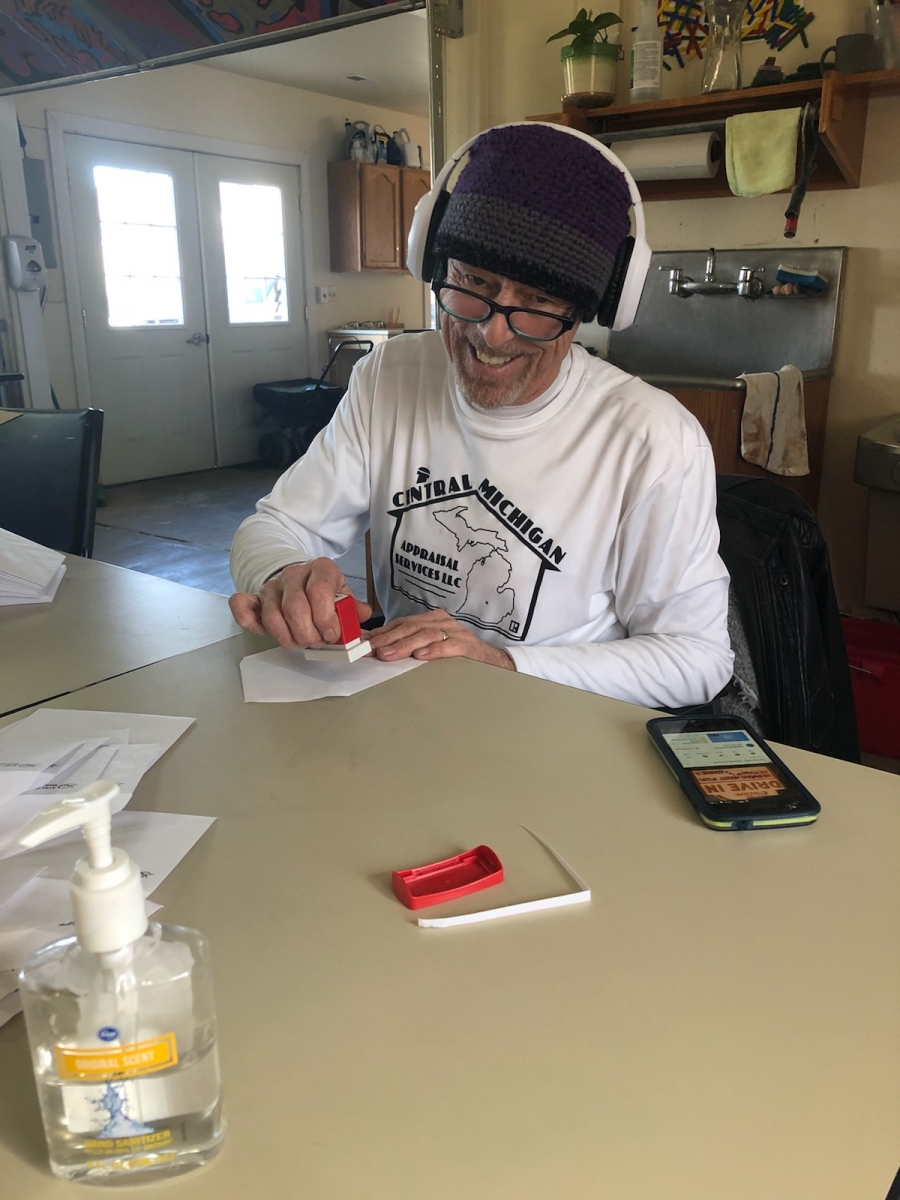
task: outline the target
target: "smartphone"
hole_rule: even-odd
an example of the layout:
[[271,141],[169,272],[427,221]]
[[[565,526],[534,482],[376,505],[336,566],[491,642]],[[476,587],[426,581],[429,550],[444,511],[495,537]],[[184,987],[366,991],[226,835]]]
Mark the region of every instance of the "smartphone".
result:
[[681,718],[664,717],[648,721],[647,728],[652,740],[700,817],[708,827],[718,830],[743,830],[809,824],[818,818],[821,806],[746,721],[737,717]]

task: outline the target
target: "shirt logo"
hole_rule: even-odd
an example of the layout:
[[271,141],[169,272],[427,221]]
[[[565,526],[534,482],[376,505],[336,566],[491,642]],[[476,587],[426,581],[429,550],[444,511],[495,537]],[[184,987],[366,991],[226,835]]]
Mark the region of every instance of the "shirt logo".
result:
[[391,544],[391,587],[424,608],[441,609],[481,629],[498,631],[510,640],[521,641],[527,636],[545,571],[557,571],[566,553],[548,535],[486,479],[473,488],[467,475],[432,481],[426,468],[419,468],[417,484],[393,495],[394,508],[388,511],[395,523]]

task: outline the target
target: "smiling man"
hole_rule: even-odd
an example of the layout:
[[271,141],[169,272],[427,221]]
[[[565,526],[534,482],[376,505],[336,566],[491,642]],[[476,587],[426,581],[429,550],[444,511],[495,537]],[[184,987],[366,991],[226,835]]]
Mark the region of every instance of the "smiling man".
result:
[[441,332],[396,336],[359,363],[333,421],[240,527],[232,549],[233,614],[243,628],[272,635],[287,649],[337,640],[334,596],[349,589],[335,560],[370,528],[375,586],[388,622],[370,638],[376,655],[386,661],[461,656],[637,703],[665,708],[704,703],[730,680],[732,658],[726,630],[728,576],[718,556],[714,470],[709,443],[695,419],[672,398],[573,345],[580,322],[607,315],[630,230],[630,193],[622,167],[586,140],[551,125],[523,124],[488,130],[475,142],[433,236],[433,290],[440,310]]

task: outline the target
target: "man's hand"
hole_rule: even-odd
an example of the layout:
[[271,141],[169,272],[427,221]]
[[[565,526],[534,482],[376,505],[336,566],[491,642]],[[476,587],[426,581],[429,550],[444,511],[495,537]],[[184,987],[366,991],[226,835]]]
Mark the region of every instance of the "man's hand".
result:
[[[270,634],[285,649],[309,648],[336,642],[341,633],[334,605],[335,595],[350,594],[345,578],[335,562],[325,557],[306,562],[288,565],[265,582],[258,594],[238,592],[230,597],[229,603],[233,617],[241,628],[257,634]],[[371,617],[371,607],[356,599],[357,612],[361,622]]]
[[476,636],[469,628],[446,613],[438,610],[396,619],[372,633],[370,640],[375,656],[384,661],[394,661],[409,657],[424,660],[440,659],[459,656],[511,670],[516,670],[515,663],[505,650],[491,646]]

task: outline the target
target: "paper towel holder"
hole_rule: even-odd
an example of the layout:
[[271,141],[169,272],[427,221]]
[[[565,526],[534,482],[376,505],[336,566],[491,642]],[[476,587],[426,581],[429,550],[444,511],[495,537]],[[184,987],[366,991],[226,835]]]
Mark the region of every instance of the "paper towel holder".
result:
[[711,178],[718,174],[723,157],[723,145],[724,121],[655,127],[595,135],[598,141],[614,144],[615,150],[637,181],[669,179]]

